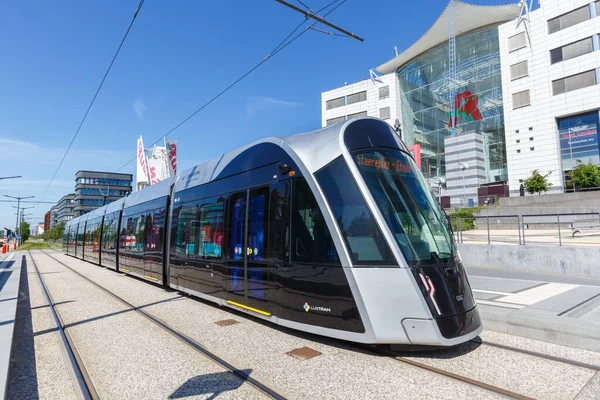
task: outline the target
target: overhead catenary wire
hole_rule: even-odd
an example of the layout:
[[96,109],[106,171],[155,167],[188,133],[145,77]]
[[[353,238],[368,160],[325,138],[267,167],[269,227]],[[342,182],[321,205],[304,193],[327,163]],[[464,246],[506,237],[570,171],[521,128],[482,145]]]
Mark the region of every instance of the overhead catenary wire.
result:
[[[199,113],[248,76],[274,56],[280,52],[320,22],[319,20],[306,27],[307,28],[302,31],[293,37],[294,34],[305,22],[309,18],[305,18],[290,34],[266,56],[259,62],[221,91],[205,103],[199,108],[168,131],[147,147],[151,147],[158,143],[187,122]],[[330,3],[316,12],[315,15],[326,9],[339,2],[339,3],[325,14],[322,18],[330,14],[346,2],[348,0],[335,0]],[[132,162],[136,160],[137,156],[131,159],[114,171],[116,172],[120,171]]]
[[40,198],[40,200],[44,198],[53,182],[79,133],[99,93],[102,88],[105,81],[131,29],[145,1],[146,0],[140,0],[132,19],[110,63],[91,101],[88,106],[86,111],[77,128],[61,160],[44,192]]

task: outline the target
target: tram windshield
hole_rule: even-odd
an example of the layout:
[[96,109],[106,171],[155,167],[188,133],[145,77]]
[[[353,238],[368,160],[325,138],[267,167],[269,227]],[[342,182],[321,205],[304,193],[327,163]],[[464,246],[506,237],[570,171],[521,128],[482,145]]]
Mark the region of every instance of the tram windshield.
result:
[[366,149],[352,152],[352,156],[394,237],[409,265],[416,266],[424,264],[435,264],[446,261],[453,255],[453,241],[442,210],[430,191],[422,175],[417,172],[418,168],[410,156],[398,150],[390,149]]

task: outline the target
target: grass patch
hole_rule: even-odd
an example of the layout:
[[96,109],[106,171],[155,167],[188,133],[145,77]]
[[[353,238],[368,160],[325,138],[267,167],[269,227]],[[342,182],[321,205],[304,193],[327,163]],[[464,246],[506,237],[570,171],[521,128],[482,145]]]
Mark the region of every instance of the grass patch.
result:
[[59,249],[62,247],[62,243],[58,242],[27,242],[22,245],[23,246],[18,247],[18,249],[23,250],[29,250],[50,249]]

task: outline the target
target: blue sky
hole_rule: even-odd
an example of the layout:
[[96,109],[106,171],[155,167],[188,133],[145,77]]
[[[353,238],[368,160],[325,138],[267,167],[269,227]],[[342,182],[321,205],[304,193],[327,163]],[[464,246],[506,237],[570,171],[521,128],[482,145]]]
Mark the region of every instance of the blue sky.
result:
[[[74,190],[75,173],[80,169],[114,171],[135,156],[136,139],[141,133],[146,144],[153,142],[262,59],[304,18],[272,0],[252,1],[231,0],[214,2],[185,0],[169,1],[147,0],[86,122],[44,200],[53,201]],[[78,125],[131,19],[139,0],[85,1],[3,1],[0,7],[0,141],[2,159],[1,176],[22,175],[21,179],[0,181],[0,194],[41,197]],[[394,45],[403,51],[430,27],[445,7],[447,0],[428,0],[424,2],[390,1],[348,0],[327,19],[365,38],[364,43],[346,38],[308,32],[191,120],[168,137],[178,141],[179,168],[183,169],[263,137],[293,134],[320,128],[320,92],[368,77],[368,70],[392,58]],[[0,203],[0,227],[13,227],[16,219],[12,204]],[[40,223],[51,204],[40,204],[30,219]],[[330,0],[303,1],[315,10],[327,5]],[[505,4],[511,0],[470,0],[482,5]],[[133,173],[136,164],[132,163],[123,171]]]

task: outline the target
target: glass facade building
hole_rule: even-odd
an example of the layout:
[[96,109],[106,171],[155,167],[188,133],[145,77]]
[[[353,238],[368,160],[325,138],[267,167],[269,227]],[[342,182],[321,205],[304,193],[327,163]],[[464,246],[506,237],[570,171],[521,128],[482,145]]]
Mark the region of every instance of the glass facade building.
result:
[[497,25],[477,30],[456,38],[456,74],[454,79],[450,74],[448,41],[427,51],[401,66],[396,71],[400,82],[401,104],[404,139],[408,146],[419,145],[421,154],[421,168],[427,178],[446,178],[446,163],[451,154],[446,154],[447,137],[474,133],[483,153],[476,156],[484,164],[479,163],[481,184],[507,180],[507,163],[503,111],[503,101],[498,32]]

